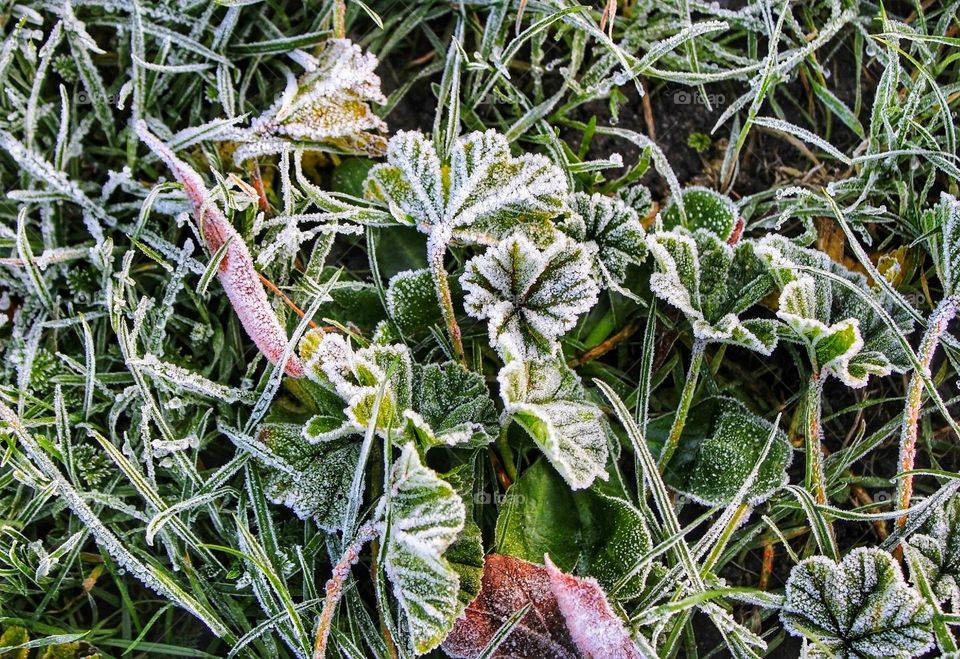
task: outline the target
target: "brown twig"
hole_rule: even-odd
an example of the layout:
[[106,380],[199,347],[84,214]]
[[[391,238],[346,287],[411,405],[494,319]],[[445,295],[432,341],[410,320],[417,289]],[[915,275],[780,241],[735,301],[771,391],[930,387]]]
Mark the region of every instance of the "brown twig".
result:
[[[305,312],[273,283],[261,273],[257,272],[258,276],[262,283],[272,292],[281,297],[285,304],[298,315],[301,319],[305,318]],[[320,327],[317,323],[312,320],[307,320],[308,324],[311,329],[316,329]],[[335,331],[336,328],[329,328]]]
[[578,357],[568,360],[568,366],[575,368],[583,365],[602,356],[615,348],[639,330],[641,324],[637,321],[633,320],[615,334],[611,336],[596,346],[588,350]]

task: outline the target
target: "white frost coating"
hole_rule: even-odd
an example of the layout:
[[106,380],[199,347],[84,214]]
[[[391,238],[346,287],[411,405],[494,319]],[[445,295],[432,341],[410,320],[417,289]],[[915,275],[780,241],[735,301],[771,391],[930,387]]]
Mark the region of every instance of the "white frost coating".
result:
[[227,403],[240,402],[247,404],[253,404],[258,399],[254,392],[226,386],[208,379],[198,374],[171,363],[162,361],[152,354],[146,354],[141,358],[132,360],[129,365],[141,368],[152,376],[163,380],[176,391],[185,390]]
[[488,319],[489,342],[503,353],[511,353],[526,359],[545,359],[557,353],[557,339],[575,325],[579,315],[588,311],[597,301],[599,288],[591,274],[591,262],[585,248],[567,239],[559,239],[542,251],[523,236],[513,236],[469,261],[461,280],[465,292],[464,307],[468,314],[479,319]]
[[564,573],[558,569],[549,556],[545,556],[545,565],[550,581],[551,588],[564,619],[571,638],[584,657],[628,659],[643,659],[645,655],[641,653],[624,624],[611,608],[602,589],[594,578],[579,578]]
[[[184,188],[191,203],[202,235],[210,252],[214,253],[224,245],[229,244],[216,272],[244,329],[260,350],[272,363],[277,364],[287,347],[287,337],[267,297],[254,266],[251,255],[244,241],[211,199],[202,178],[188,165],[176,157],[172,151],[148,130],[146,124],[141,121],[136,124],[137,134],[152,151],[164,161]],[[290,354],[283,368],[288,376],[298,378],[304,375],[303,365],[296,355]]]
[[[934,644],[930,627],[934,611],[919,593],[905,583],[899,566],[888,553],[880,549],[863,547],[853,550],[839,564],[823,556],[808,557],[793,568],[786,585],[786,600],[780,616],[787,631],[794,635],[815,639],[838,659],[852,659],[920,656]],[[823,656],[818,651],[808,656]]]
[[[658,266],[658,271],[650,276],[650,286],[653,293],[684,313],[691,325],[696,338],[706,342],[720,342],[745,347],[765,355],[771,354],[777,343],[774,324],[767,320],[741,320],[735,312],[715,311],[722,307],[749,306],[754,300],[728,299],[736,293],[729,287],[742,286],[749,289],[750,282],[739,281],[733,276],[736,251],[712,232],[702,229],[692,234],[681,227],[668,231],[658,231],[647,236],[647,245]],[[709,250],[709,256],[717,256],[710,261],[712,269],[704,271],[701,267],[702,250]],[[739,245],[737,249],[751,249],[745,245]],[[721,286],[716,285],[718,279],[724,280]],[[721,272],[720,263],[727,269]],[[711,299],[711,294],[718,299]]]
[[[910,562],[911,570],[918,569],[922,571],[940,602],[951,601],[951,609],[956,612],[960,603],[960,498],[955,495],[950,497],[942,504],[936,507],[920,531],[910,537],[909,542],[916,560]],[[916,576],[912,580],[916,582]]]
[[289,147],[292,142],[320,143],[336,151],[360,152],[375,156],[382,156],[387,144],[385,138],[378,134],[387,130],[387,124],[370,110],[369,102],[384,104],[388,101],[380,89],[380,79],[374,72],[378,64],[377,58],[347,39],[329,39],[315,59],[303,53],[307,71],[297,81],[290,76],[286,89],[263,115],[252,121],[250,128],[236,131],[229,137],[245,143],[238,148],[233,157],[237,163],[254,156],[278,153]]
[[591,196],[577,191],[568,198],[573,215],[559,227],[578,242],[590,245],[594,254],[596,276],[608,285],[622,285],[626,272],[627,264],[641,264],[647,255],[646,234],[639,220],[637,211],[620,198],[610,197],[596,193]]
[[586,400],[578,376],[561,362],[526,362],[513,359],[497,374],[506,413],[524,427],[557,470],[574,490],[589,487],[597,477],[607,481],[608,476],[605,467],[608,456],[608,446],[602,411],[594,404]]
[[449,632],[460,609],[458,603],[459,575],[441,555],[456,539],[465,524],[465,506],[457,493],[432,470],[423,465],[413,442],[407,442],[391,471],[390,490],[381,500],[376,512],[380,534],[388,533],[384,568],[409,625],[414,651],[418,654],[426,653],[439,645]]
[[[484,132],[474,132],[455,140],[448,163],[441,163],[431,141],[420,132],[400,131],[391,138],[387,148],[387,163],[376,165],[370,172],[365,183],[366,195],[387,205],[399,221],[415,224],[424,233],[437,234],[443,244],[454,238],[472,242],[478,242],[478,236],[469,229],[491,236],[502,236],[524,223],[549,219],[565,209],[567,183],[562,171],[544,156],[531,154],[513,157],[506,137],[491,129]],[[443,164],[449,167],[449,182],[446,186],[441,173]]]
[[231,634],[221,621],[206,615],[200,603],[174,583],[159,578],[155,570],[139,561],[111,531],[102,522],[47,455],[24,428],[16,414],[0,401],[0,417],[15,434],[20,445],[43,475],[57,486],[58,493],[94,537],[99,545],[103,547],[119,565],[160,596],[171,600],[205,623],[217,637]]

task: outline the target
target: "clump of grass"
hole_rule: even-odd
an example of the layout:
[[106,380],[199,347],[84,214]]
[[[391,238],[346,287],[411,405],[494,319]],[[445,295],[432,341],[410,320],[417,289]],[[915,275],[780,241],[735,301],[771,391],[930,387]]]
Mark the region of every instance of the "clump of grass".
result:
[[[186,5],[98,0],[58,5],[24,0],[0,13],[0,172],[6,193],[0,205],[0,437],[0,652],[29,656],[408,656],[444,653],[494,657],[500,643],[576,656],[609,648],[639,656],[696,656],[717,644],[736,657],[846,649],[867,656],[957,650],[950,587],[958,429],[955,414],[958,210],[956,6],[752,2],[737,10],[710,3],[490,3],[232,2]],[[894,631],[841,596],[857,588],[906,613],[909,623]],[[516,593],[537,582],[545,596],[517,605]],[[583,621],[592,614],[610,634],[593,639]],[[835,602],[798,596],[818,587],[838,594]]]

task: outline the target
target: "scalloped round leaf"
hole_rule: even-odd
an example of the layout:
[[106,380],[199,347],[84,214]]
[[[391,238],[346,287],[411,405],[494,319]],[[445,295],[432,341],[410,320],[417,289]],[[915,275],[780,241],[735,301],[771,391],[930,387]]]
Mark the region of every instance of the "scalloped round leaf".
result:
[[633,184],[635,185],[625,186],[618,189],[617,194],[620,199],[637,213],[638,218],[642,220],[650,215],[654,206],[651,190],[643,184]]
[[358,460],[360,447],[355,441],[335,440],[312,444],[302,440],[300,424],[266,423],[260,426],[257,437],[270,451],[272,457],[256,456],[263,462],[265,493],[272,502],[288,506],[300,519],[313,519],[322,530],[333,532],[339,530],[347,504],[347,499]]
[[449,162],[442,164],[429,138],[419,132],[401,131],[392,137],[387,147],[387,162],[372,168],[365,184],[366,197],[387,205],[400,221],[415,225],[428,234],[442,226],[455,237],[466,242],[489,242],[489,237],[500,238],[518,229],[541,242],[546,242],[552,230],[549,220],[564,211],[567,183],[563,171],[543,156],[530,154],[512,157],[508,140],[493,129],[461,136],[454,142]]
[[952,599],[954,611],[960,603],[960,498],[954,496],[936,508],[919,532],[910,537],[909,543],[916,551],[918,569],[922,570],[926,578],[940,602]]
[[809,639],[835,657],[842,659],[879,659],[920,656],[934,645],[931,627],[934,611],[918,592],[905,583],[899,566],[889,554],[881,549],[864,547],[853,550],[838,563],[822,556],[814,556],[803,560],[792,569],[786,585],[786,600],[780,614],[782,622],[791,634]]
[[458,599],[460,606],[457,617],[462,615],[467,606],[476,599],[480,592],[481,588],[484,564],[484,554],[481,531],[478,525],[472,521],[468,521],[454,543],[446,550],[444,557],[459,576],[459,584]]
[[522,236],[514,236],[503,241],[467,262],[461,282],[466,293],[464,304],[466,312],[475,318],[488,320],[488,332],[491,345],[525,359],[542,359],[555,354],[558,348],[557,340],[576,324],[578,316],[588,311],[596,303],[599,289],[591,274],[591,262],[584,248],[567,240],[558,240],[542,251]]
[[531,437],[554,467],[574,490],[588,487],[597,477],[605,481],[608,477],[605,467],[609,453],[603,412],[593,403],[586,399],[579,377],[561,361],[527,362],[516,360],[508,363],[499,373],[500,392],[506,411]]
[[390,316],[404,333],[413,333],[440,323],[442,319],[432,272],[426,269],[400,271],[390,279],[386,295],[386,304]]
[[702,229],[692,234],[681,228],[649,234],[647,243],[659,269],[650,276],[650,286],[653,293],[685,314],[697,338],[707,342],[719,342],[744,347],[768,356],[776,346],[779,334],[775,320],[741,320],[739,316],[762,299],[772,288],[773,282],[763,261],[756,255],[752,241],[742,241],[731,247],[711,232]]
[[708,230],[725,242],[730,239],[737,224],[739,213],[733,201],[727,196],[702,186],[691,186],[681,192],[686,219],[681,214],[679,207],[673,199],[661,215],[664,228],[668,230],[681,226],[693,232],[699,229]]
[[596,276],[608,285],[623,284],[628,264],[641,264],[647,255],[646,233],[640,223],[636,211],[619,198],[598,194],[589,195],[585,193],[577,192],[570,196],[569,203],[572,214],[558,227],[577,242],[589,244],[594,257]]
[[[772,432],[776,433],[773,442],[747,498],[753,505],[762,502],[788,483],[786,470],[792,459],[792,450],[785,433],[751,412],[740,402],[732,398],[714,397],[697,403],[691,410],[680,439],[680,443],[664,475],[665,480],[672,489],[706,506],[722,506],[731,502],[757,463]],[[648,441],[658,450],[662,447],[673,423],[673,415],[666,415],[651,422],[648,427]]]
[[458,363],[450,361],[441,365],[433,364],[415,369],[413,401],[416,418],[407,415],[414,423],[414,430],[426,446],[441,445],[457,446],[462,445],[477,446],[489,443],[498,431],[498,421],[495,407],[482,375],[468,370]]
[[442,555],[455,541],[465,525],[465,507],[459,495],[431,469],[423,465],[415,445],[408,441],[391,469],[389,496],[381,499],[376,515],[382,527],[386,544],[385,571],[407,622],[414,651],[423,654],[437,647],[449,632],[462,609],[459,599],[460,575]]

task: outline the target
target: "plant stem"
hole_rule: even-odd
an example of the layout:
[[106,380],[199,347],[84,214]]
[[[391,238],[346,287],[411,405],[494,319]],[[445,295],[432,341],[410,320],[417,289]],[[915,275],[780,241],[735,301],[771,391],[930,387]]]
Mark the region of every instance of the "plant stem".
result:
[[499,456],[507,475],[512,483],[516,482],[518,477],[517,469],[508,440],[508,432],[510,424],[509,419],[501,427],[496,443],[497,447],[497,452]]
[[823,386],[825,378],[821,370],[817,369],[812,373],[805,393],[806,439],[805,443],[807,464],[806,482],[807,488],[813,491],[817,505],[825,505],[827,501],[825,476],[823,464],[821,415],[821,405]]
[[457,322],[450,289],[447,272],[444,266],[444,257],[448,241],[448,237],[443,234],[442,228],[439,232],[435,230],[428,239],[428,258],[434,277],[435,287],[443,318],[445,322],[454,353],[454,358],[467,368],[467,365],[459,326]]
[[[958,300],[952,296],[944,297],[930,316],[927,329],[920,343],[919,352],[920,367],[913,371],[908,387],[900,441],[899,470],[902,473],[913,469],[916,455],[916,444],[924,381],[924,376],[929,376],[929,368],[942,336],[951,320],[956,316],[958,309]],[[896,500],[897,510],[909,509],[912,494],[912,474],[899,479]],[[897,518],[897,527],[905,527],[907,520],[907,515]]]
[[658,464],[660,471],[663,472],[678,447],[680,439],[698,381],[707,342],[696,338],[692,347],[691,359],[676,416],[666,443],[659,459]]
[[313,659],[324,659],[326,647],[334,613],[343,593],[343,586],[350,574],[351,568],[359,559],[360,551],[365,543],[377,536],[377,530],[373,524],[366,524],[358,530],[357,537],[345,550],[341,558],[333,569],[332,574],[325,586],[326,596],[318,624],[313,654]]

